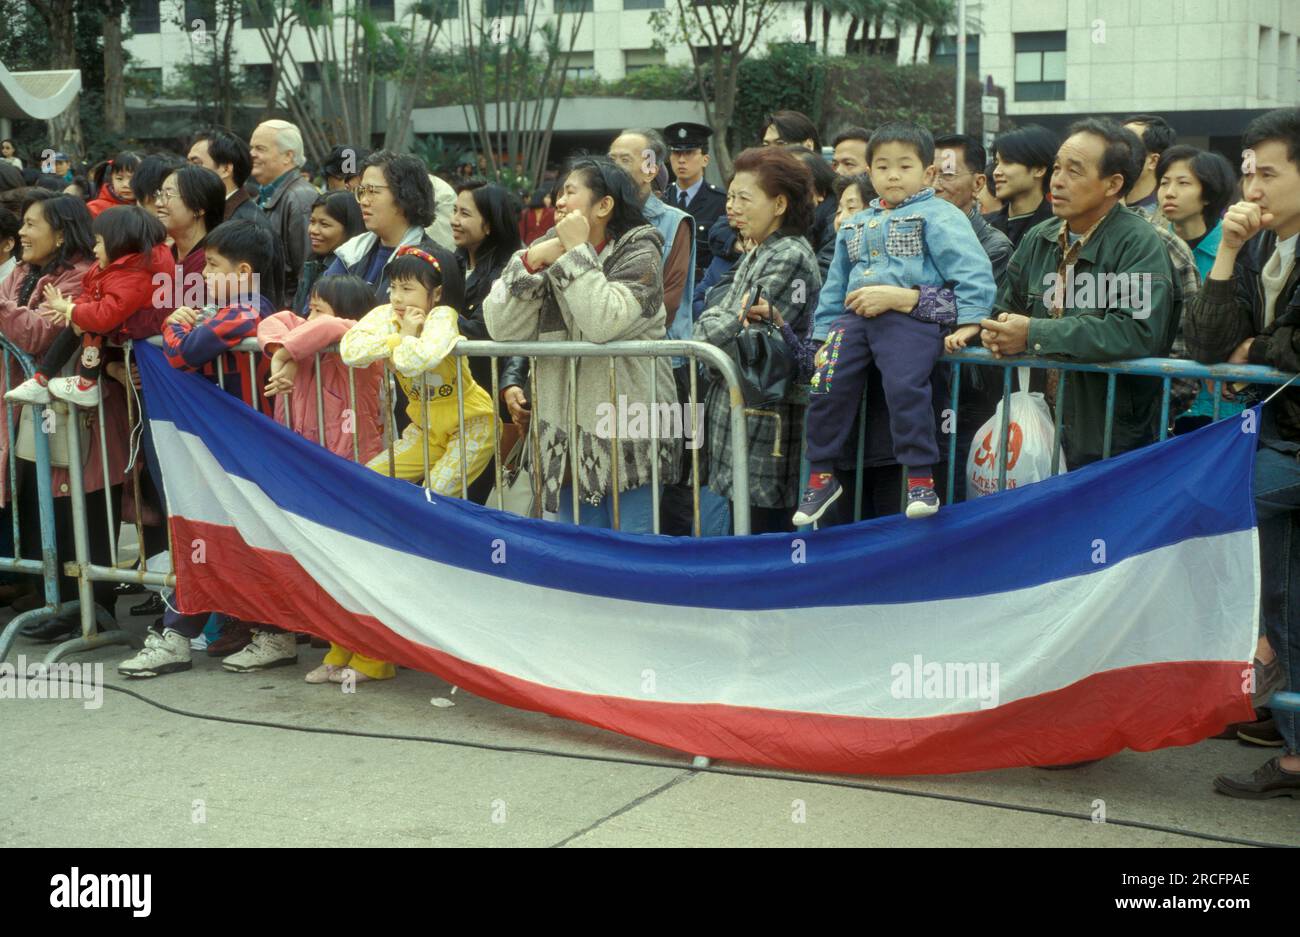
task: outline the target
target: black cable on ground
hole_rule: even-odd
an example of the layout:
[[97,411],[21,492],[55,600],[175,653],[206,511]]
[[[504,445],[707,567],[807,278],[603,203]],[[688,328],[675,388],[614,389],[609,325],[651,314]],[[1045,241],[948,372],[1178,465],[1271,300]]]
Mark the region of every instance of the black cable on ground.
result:
[[[525,746],[501,745],[431,736],[409,735],[305,726],[191,712],[167,705],[128,688],[106,683],[104,688],[132,697],[163,711],[184,717],[215,722],[299,732],[393,741],[428,743],[514,754],[527,754],[575,760],[704,773],[768,780],[777,780],[890,794],[1084,821],[1094,823],[1092,815],[1049,808],[1006,803],[952,794],[896,788],[885,785],[715,765],[703,766],[639,758],[579,753]],[[1295,848],[1288,844],[1260,841],[1177,828],[1143,821],[1107,818],[1104,824],[1165,833],[1225,844],[1270,848]]]

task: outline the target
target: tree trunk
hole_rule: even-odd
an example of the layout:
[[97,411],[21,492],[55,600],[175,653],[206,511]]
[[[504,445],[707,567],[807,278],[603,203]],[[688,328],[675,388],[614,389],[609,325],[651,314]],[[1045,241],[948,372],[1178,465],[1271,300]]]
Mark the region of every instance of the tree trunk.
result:
[[105,127],[111,134],[124,135],[126,128],[125,101],[125,89],[122,40],[121,7],[113,3],[105,12],[103,24],[104,91]]
[[[79,68],[75,43],[74,0],[51,0],[43,3],[34,4],[40,13],[50,34],[52,53],[51,68],[58,70]],[[56,150],[66,152],[78,159],[84,158],[84,144],[80,116],[80,95],[76,95],[63,113],[47,122],[51,147]]]
[[912,64],[918,64],[919,48],[922,41],[924,26],[923,24],[917,24],[915,33],[912,57]]
[[804,42],[808,41],[814,37],[813,26],[813,4],[810,0],[806,0],[804,8]]
[[227,14],[220,63],[220,81],[222,86],[221,105],[221,126],[228,128],[233,127],[234,95],[233,56],[233,40],[241,5],[234,0],[227,0]]
[[823,7],[822,16],[823,35],[822,44],[822,55],[828,55],[829,32],[831,27],[833,13],[830,6]]
[[870,54],[875,55],[879,54],[881,50],[881,34],[883,30],[883,25],[884,15],[881,14],[876,17],[874,24],[874,38],[871,43],[870,50]]
[[845,50],[847,55],[851,49],[856,37],[857,30],[860,22],[856,16],[851,16],[848,29],[846,36],[846,43]]

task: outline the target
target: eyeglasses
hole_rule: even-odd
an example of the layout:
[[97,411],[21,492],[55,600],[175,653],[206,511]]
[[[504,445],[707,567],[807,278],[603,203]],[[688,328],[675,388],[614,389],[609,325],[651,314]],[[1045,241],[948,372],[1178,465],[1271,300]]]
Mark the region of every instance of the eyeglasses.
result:
[[354,191],[355,196],[358,202],[366,198],[372,198],[379,191],[391,188],[387,186],[380,186],[369,184],[364,184],[357,187]]
[[179,198],[179,193],[177,189],[162,189],[156,193],[154,199],[156,204],[164,204],[175,198]]

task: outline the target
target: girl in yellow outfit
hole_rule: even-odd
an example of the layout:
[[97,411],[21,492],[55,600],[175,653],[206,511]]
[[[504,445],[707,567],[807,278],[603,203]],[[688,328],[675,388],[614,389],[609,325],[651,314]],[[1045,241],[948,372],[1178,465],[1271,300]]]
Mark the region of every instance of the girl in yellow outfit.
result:
[[[439,261],[429,253],[414,247],[401,247],[390,263],[390,303],[372,309],[341,338],[339,354],[346,365],[359,368],[385,359],[408,399],[407,413],[411,421],[394,445],[394,476],[419,483],[444,496],[461,496],[461,457],[465,458],[467,482],[473,482],[485,469],[493,454],[493,409],[490,397],[474,380],[466,362],[458,369],[464,402],[464,430],[461,434],[456,388],[458,376],[453,348],[460,340],[457,310],[439,303],[442,297],[442,275]],[[393,664],[366,657],[333,643],[321,666],[307,675],[308,683],[385,680],[396,675]],[[389,456],[385,450],[367,463],[367,468],[389,475]],[[428,403],[427,426],[421,398],[420,375],[426,375]],[[426,449],[429,468],[427,479],[424,470]]]

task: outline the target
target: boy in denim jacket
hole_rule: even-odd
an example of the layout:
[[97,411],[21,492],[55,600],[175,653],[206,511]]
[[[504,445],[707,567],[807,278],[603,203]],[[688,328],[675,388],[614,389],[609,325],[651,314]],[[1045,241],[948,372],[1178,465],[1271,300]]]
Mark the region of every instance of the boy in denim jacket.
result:
[[[964,213],[936,196],[932,188],[934,143],[930,132],[911,123],[890,123],[875,130],[866,149],[871,181],[879,196],[842,225],[814,318],[814,337],[826,337],[817,355],[807,419],[807,456],[812,473],[793,523],[800,525],[816,522],[843,491],[832,471],[849,439],[871,362],[879,369],[888,410],[895,458],[908,472],[908,518],[931,516],[939,509],[932,468],[939,460],[931,398],[931,374],[943,349],[943,337],[953,324],[977,323],[990,315],[996,291],[990,262]],[[931,293],[947,285],[955,296],[955,307],[918,302],[922,292]]]

